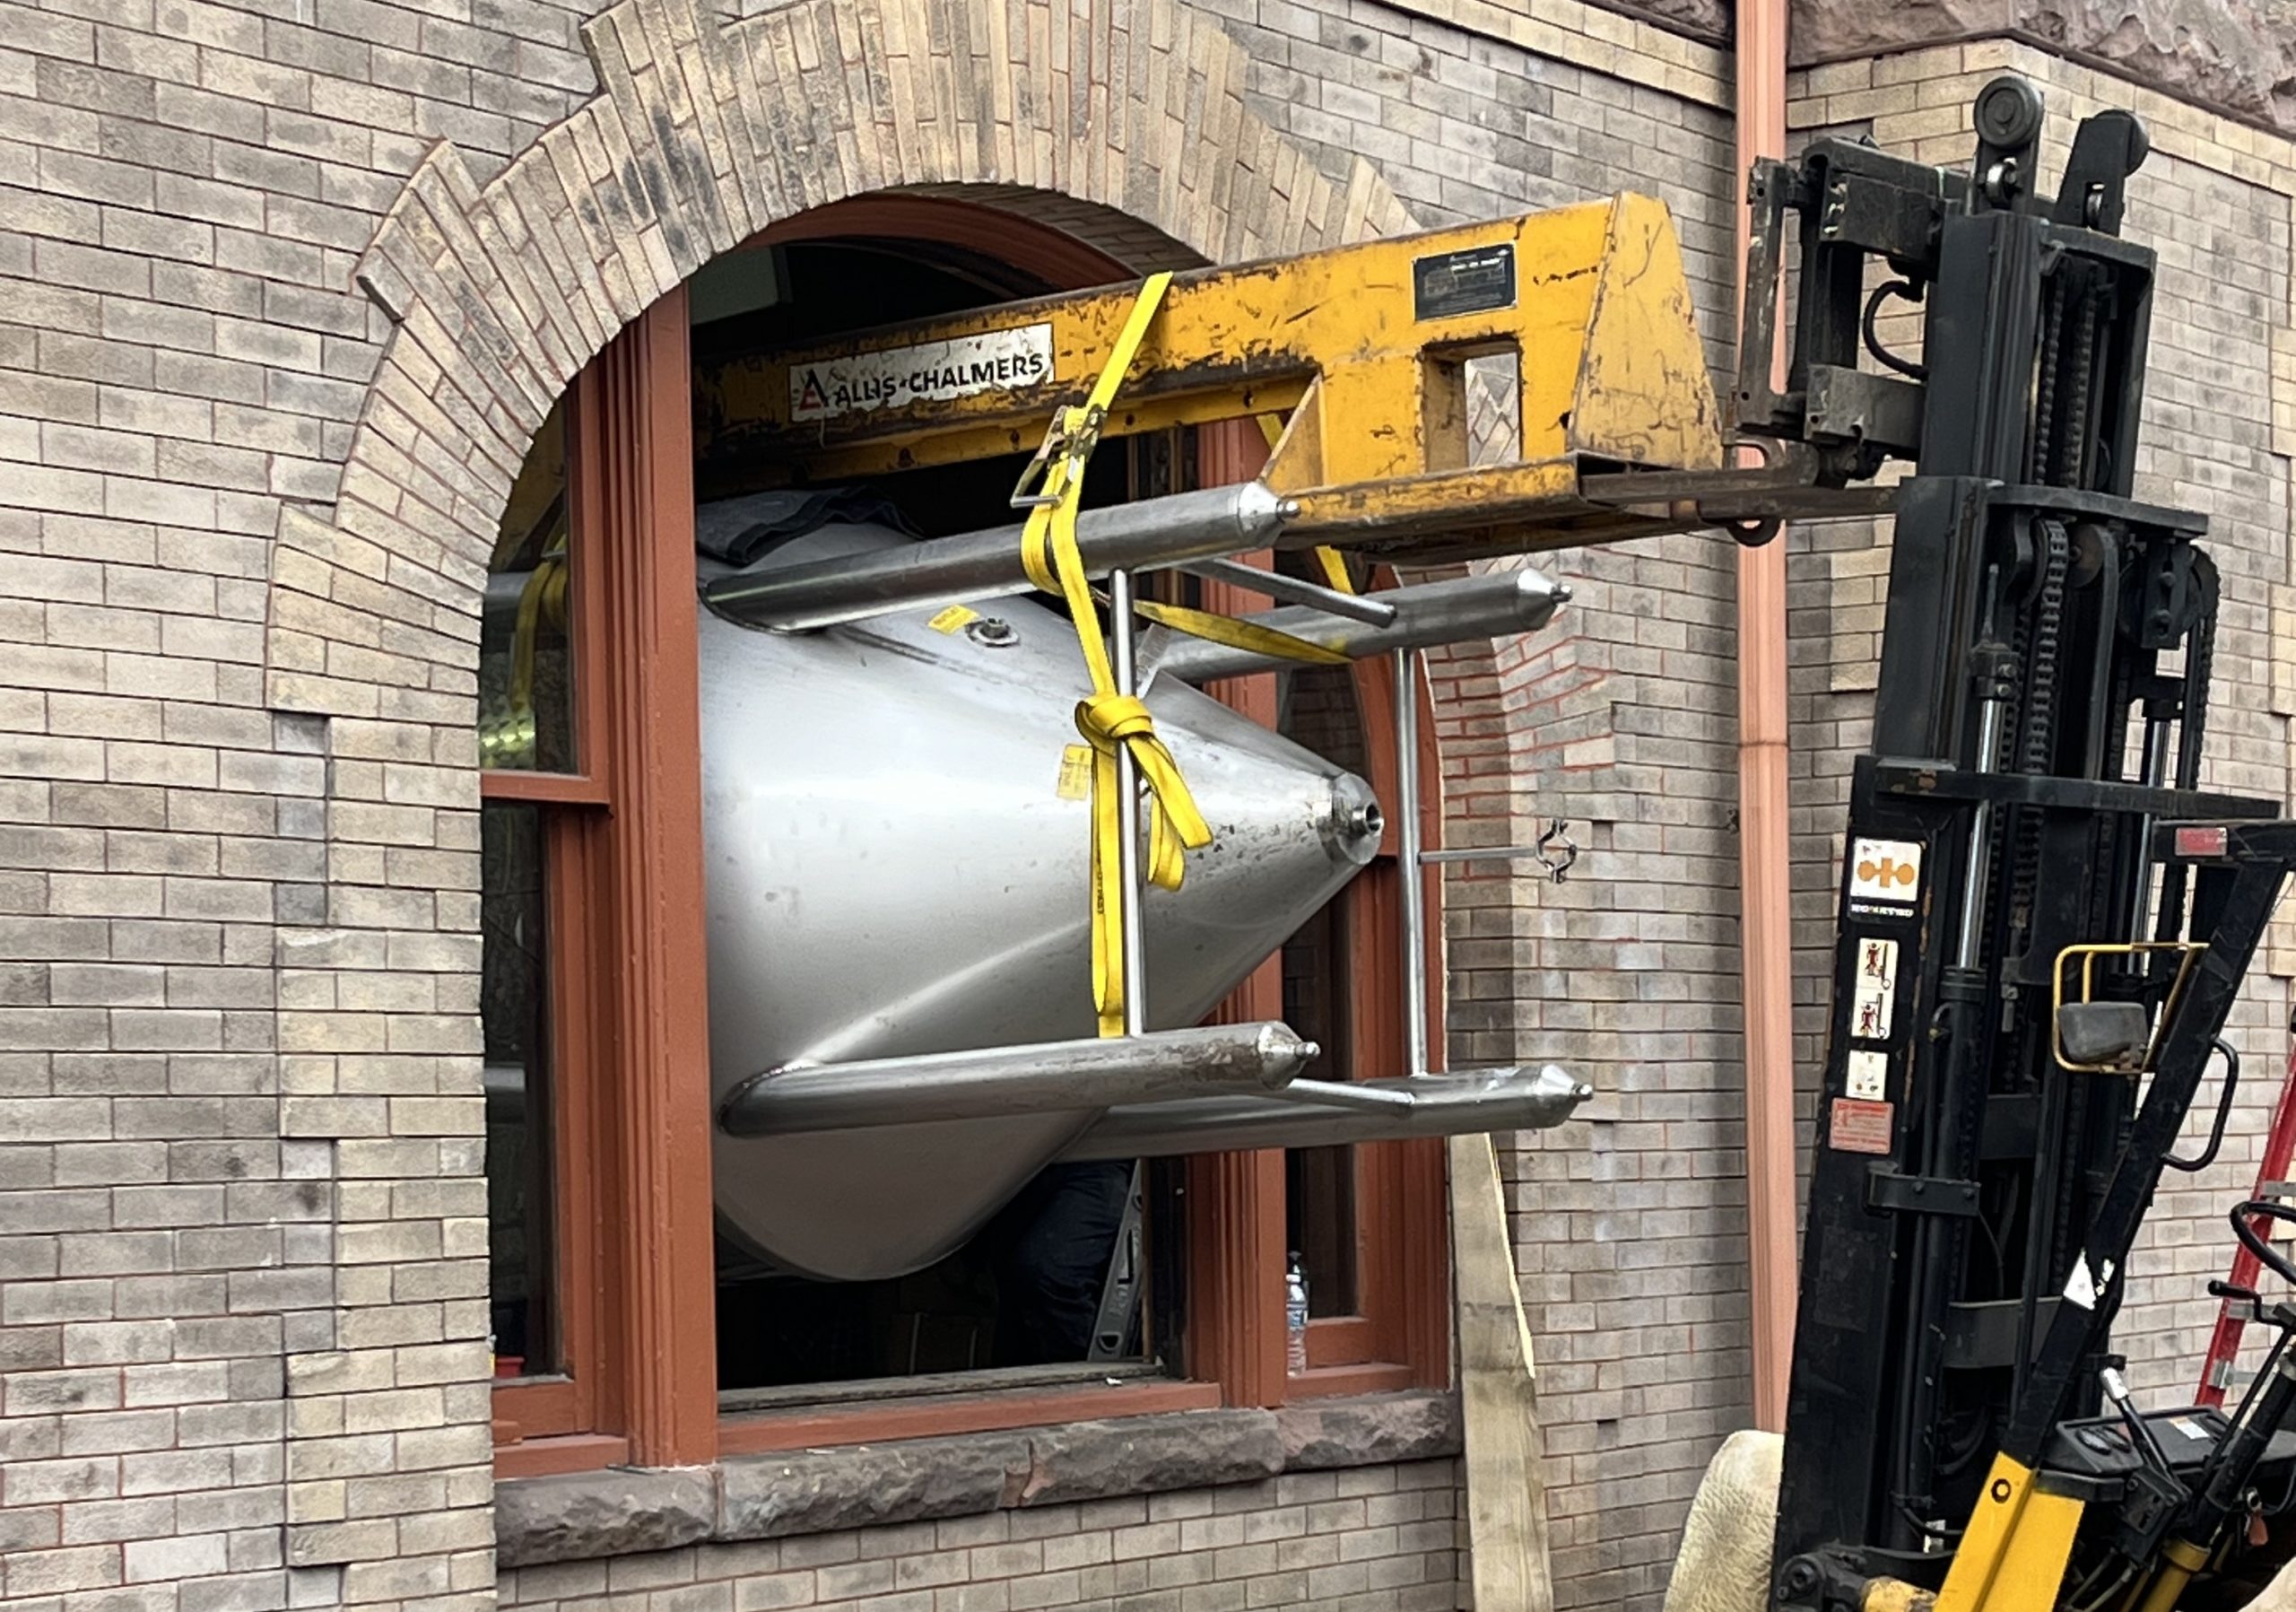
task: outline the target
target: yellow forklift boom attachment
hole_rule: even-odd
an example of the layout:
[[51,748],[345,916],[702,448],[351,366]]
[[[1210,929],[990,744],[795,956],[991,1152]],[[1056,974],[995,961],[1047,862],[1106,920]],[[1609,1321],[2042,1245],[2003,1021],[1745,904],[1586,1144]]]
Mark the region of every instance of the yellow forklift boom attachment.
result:
[[[1682,501],[1628,509],[1622,468],[1712,473],[1724,464],[1720,423],[1672,222],[1660,202],[1626,193],[1612,200],[1240,266],[1177,275],[1100,431],[1110,436],[1252,415],[1288,419],[1262,480],[1297,503],[1283,544],[1368,543],[1410,558],[1575,545],[1704,524]],[[758,480],[754,466],[796,481],[830,481],[1035,451],[1056,406],[1078,400],[1105,362],[1136,294],[1126,284],[880,328],[818,346],[733,357],[697,372],[705,480]],[[1519,437],[1491,464],[1467,440],[1468,361],[1512,354],[1489,371],[1515,384]]]

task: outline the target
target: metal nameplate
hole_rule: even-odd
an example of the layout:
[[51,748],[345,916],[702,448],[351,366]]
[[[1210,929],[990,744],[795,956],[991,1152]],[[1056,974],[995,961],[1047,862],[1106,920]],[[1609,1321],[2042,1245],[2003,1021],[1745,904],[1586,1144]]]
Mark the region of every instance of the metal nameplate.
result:
[[1517,295],[1515,249],[1509,242],[1417,257],[1413,262],[1414,318],[1420,321],[1514,307]]
[[905,408],[921,403],[947,401],[988,392],[1019,390],[1045,385],[1054,379],[1052,325],[1042,322],[1017,328],[897,346],[793,365],[787,375],[790,418],[797,422],[821,421],[850,414]]

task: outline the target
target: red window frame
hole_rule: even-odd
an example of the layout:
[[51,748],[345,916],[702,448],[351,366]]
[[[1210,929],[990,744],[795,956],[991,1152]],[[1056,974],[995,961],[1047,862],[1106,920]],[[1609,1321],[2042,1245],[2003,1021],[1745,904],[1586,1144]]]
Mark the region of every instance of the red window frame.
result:
[[675,291],[631,324],[576,379],[567,421],[577,774],[483,772],[482,799],[531,801],[544,807],[550,986],[559,1371],[551,1378],[504,1381],[493,1390],[499,1472],[529,1475],[617,1463],[690,1465],[715,1456],[715,1355],[709,1318],[713,1297],[707,1041],[685,993],[703,966],[698,682],[692,578],[691,390],[684,293]]
[[[1241,1402],[1260,1404],[1448,1383],[1449,1362],[1447,1155],[1440,1141],[1425,1139],[1355,1146],[1356,1307],[1354,1314],[1315,1318],[1308,1323],[1308,1372],[1288,1372],[1281,1299],[1285,1262],[1285,1169],[1282,1151],[1197,1160],[1190,1181],[1200,1212],[1209,1193],[1222,1210],[1251,1218],[1248,1245],[1228,1251],[1229,1267],[1247,1274],[1222,1287],[1256,1310],[1242,1320],[1224,1306],[1205,1318],[1205,1329],[1234,1329],[1235,1376],[1221,1373],[1232,1390],[1248,1377],[1254,1391]],[[1405,1074],[1401,988],[1398,831],[1391,813],[1374,861],[1341,893],[1336,913],[1344,968],[1361,987],[1349,992],[1351,1078]],[[1387,659],[1375,658],[1351,668],[1371,784],[1378,799],[1399,802],[1393,669]],[[1197,431],[1198,481],[1210,486],[1248,479],[1265,464],[1267,444],[1257,423],[1239,420]],[[1440,773],[1432,713],[1421,684],[1421,827],[1423,848],[1441,845]],[[1271,958],[1222,1007],[1223,1019],[1283,1017],[1281,958]],[[1275,679],[1263,675],[1219,681],[1208,692],[1265,726],[1276,723]],[[1441,1067],[1443,972],[1431,950],[1427,968],[1430,1064]],[[1205,607],[1229,614],[1266,608],[1273,601],[1234,585],[1206,583]],[[1421,873],[1430,933],[1439,933],[1441,885],[1437,868]],[[1218,1350],[1219,1339],[1206,1337],[1200,1346]]]

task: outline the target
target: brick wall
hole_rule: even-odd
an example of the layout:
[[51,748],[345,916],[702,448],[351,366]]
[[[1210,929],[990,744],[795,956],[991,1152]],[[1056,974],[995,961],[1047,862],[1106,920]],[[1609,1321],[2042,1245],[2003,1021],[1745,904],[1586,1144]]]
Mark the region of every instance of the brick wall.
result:
[[1243,1608],[1314,1608],[1329,1612],[1431,1612],[1458,1605],[1456,1537],[1458,1472],[1455,1461],[1425,1461],[1341,1472],[1290,1474],[1263,1482],[740,1545],[710,1545],[612,1560],[520,1569],[503,1574],[500,1602],[537,1612],[583,1612],[610,1603],[620,1612],[766,1612],[770,1608],[831,1608],[874,1612],[1013,1612],[1122,1606],[1128,1612],[1243,1612]]
[[[1525,843],[1561,817],[1584,850],[1568,883],[1552,886],[1518,863],[1455,867],[1446,889],[1453,1067],[1557,1059],[1592,1081],[1599,1094],[1570,1127],[1524,1139],[1502,1155],[1526,1307],[1539,1355],[1560,1606],[1656,1607],[1697,1477],[1723,1435],[1751,1420],[1735,906],[1733,556],[1726,541],[1686,536],[1539,559],[1574,589],[1571,604],[1546,633],[1434,663],[1452,845]],[[1674,213],[1710,353],[1726,362],[1735,181],[1718,53],[1613,16],[1587,13],[1573,40],[1491,7],[1350,5],[1342,15],[1269,0],[1221,5],[1249,50],[1269,120],[1315,151],[1368,154],[1422,222],[1564,204],[1631,188],[1660,196]]]

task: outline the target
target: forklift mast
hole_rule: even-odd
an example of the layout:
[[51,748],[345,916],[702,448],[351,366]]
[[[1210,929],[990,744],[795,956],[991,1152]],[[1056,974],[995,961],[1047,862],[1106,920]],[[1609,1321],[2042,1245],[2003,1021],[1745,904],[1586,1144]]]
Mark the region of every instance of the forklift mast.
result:
[[[1773,1573],[1774,1604],[1790,1608],[2054,1607],[2072,1573],[2111,1595],[2097,1605],[2170,1608],[2157,1587],[2185,1556],[2214,1563],[2278,1420],[2277,1390],[2259,1442],[2224,1433],[2162,1458],[2144,1423],[2100,1397],[2118,1383],[2110,1338],[2140,1223],[2175,1146],[2296,849],[2278,804],[2201,789],[2219,587],[2200,516],[2133,499],[2155,256],[2120,237],[2127,182],[2148,152],[2138,120],[2109,110],[2082,124],[2054,197],[2040,189],[2041,98],[2012,76],[1981,92],[1970,170],[1953,173],[1836,139],[1756,169],[1738,423],[1836,486],[1902,459],[1871,750],[1856,762],[1841,872],[1830,1036],[1815,1128]],[[1789,233],[1799,257],[1787,385],[1770,386],[1776,310]],[[1892,301],[1922,311],[1918,356],[1885,346],[1876,321]],[[2066,1457],[2078,1450],[2116,1449],[2101,1475]]]

